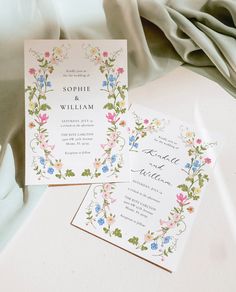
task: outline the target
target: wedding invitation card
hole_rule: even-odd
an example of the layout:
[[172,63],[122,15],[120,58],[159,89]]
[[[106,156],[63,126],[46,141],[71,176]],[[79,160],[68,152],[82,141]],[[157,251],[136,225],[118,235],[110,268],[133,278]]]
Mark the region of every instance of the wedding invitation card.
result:
[[131,163],[131,183],[104,183],[91,185],[85,197],[71,223],[72,225],[90,233],[156,265],[160,266],[169,271],[174,271],[182,253],[206,185],[209,179],[208,172],[215,159],[214,153],[216,144],[214,141],[206,141],[191,127],[185,123],[161,113],[153,111],[138,105],[133,105],[130,110],[129,141],[129,148]]
[[30,40],[25,42],[25,91],[26,165],[26,184],[59,184],[113,182],[129,181],[130,175],[128,148],[128,134],[126,129],[128,100],[127,95],[127,45],[125,40]]

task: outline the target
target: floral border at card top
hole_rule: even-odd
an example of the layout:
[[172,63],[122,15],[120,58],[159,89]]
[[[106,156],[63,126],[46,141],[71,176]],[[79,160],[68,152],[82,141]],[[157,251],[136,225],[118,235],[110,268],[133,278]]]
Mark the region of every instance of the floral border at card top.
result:
[[47,101],[49,93],[53,91],[52,86],[52,82],[50,81],[50,77],[58,64],[62,63],[67,56],[69,46],[62,45],[62,46],[53,48],[51,52],[47,51],[41,53],[31,49],[29,51],[37,61],[37,67],[33,67],[29,68],[28,72],[32,79],[32,83],[26,87],[25,91],[28,96],[28,112],[30,119],[28,126],[31,131],[34,131],[33,136],[29,144],[31,151],[38,155],[33,155],[33,160],[32,165],[38,179],[46,178],[47,179],[53,176],[59,179],[66,179],[67,177],[71,177],[75,175],[72,169],[64,169],[61,159],[55,158],[53,152],[56,146],[49,143],[49,133],[47,128],[47,124],[49,119],[49,112],[51,108]]
[[[110,236],[122,237],[122,230],[116,226],[116,216],[111,209],[111,205],[117,200],[112,197],[116,184],[112,183],[106,183],[104,184],[100,184],[93,187],[93,198],[87,208],[86,215],[86,225],[91,225],[95,228],[97,227],[101,228],[106,234]],[[130,151],[133,151],[133,147],[137,153],[139,145],[131,146],[135,143],[139,143],[141,139],[144,139],[148,134],[152,134],[155,132],[162,131],[168,122],[163,119],[154,119],[150,120],[146,118],[144,119],[140,117],[134,112],[132,112],[134,118],[135,124],[133,130],[129,129]],[[134,139],[131,137],[135,137]]]
[[213,161],[206,154],[208,148],[216,144],[214,143],[207,144],[202,142],[201,138],[197,138],[195,133],[185,128],[181,127],[181,133],[180,137],[188,150],[189,161],[184,166],[182,170],[186,175],[184,183],[177,186],[180,192],[176,194],[176,205],[174,206],[165,220],[160,220],[160,225],[157,229],[157,231],[147,231],[142,240],[136,236],[129,238],[128,241],[141,251],[151,251],[153,256],[161,257],[160,258],[162,262],[163,260],[176,250],[178,240],[181,234],[185,232],[186,228],[186,224],[185,222],[186,216],[192,214],[194,211],[194,205],[195,201],[199,200],[202,189],[207,181],[208,182],[209,178],[205,171],[205,167]]
[[122,151],[126,142],[124,136],[123,138],[121,129],[126,126],[126,122],[123,117],[126,112],[126,93],[128,89],[126,84],[121,84],[120,77],[124,72],[124,68],[116,65],[117,58],[122,51],[121,49],[111,53],[107,51],[103,51],[98,47],[94,47],[90,44],[83,46],[86,58],[97,66],[99,66],[99,72],[103,75],[103,79],[101,82],[101,91],[103,91],[106,96],[107,100],[103,108],[107,110],[105,117],[108,123],[108,126],[106,134],[106,141],[102,144],[100,146],[102,150],[102,154],[94,160],[93,167],[85,168],[82,173],[82,176],[93,178],[97,178],[102,175],[104,175],[117,178],[119,173],[123,166],[123,156]]

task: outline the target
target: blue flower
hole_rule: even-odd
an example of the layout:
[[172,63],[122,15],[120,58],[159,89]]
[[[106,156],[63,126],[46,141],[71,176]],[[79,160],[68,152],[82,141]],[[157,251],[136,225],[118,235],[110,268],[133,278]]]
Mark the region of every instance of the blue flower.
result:
[[111,161],[113,164],[116,160],[116,155],[112,155],[111,160]]
[[129,141],[132,142],[136,141],[135,140],[135,136],[131,136],[130,138],[129,136]]
[[110,74],[108,80],[111,82],[113,82],[117,79],[111,74]]
[[49,174],[53,174],[54,173],[54,169],[51,167],[49,167],[47,171]]
[[50,81],[48,81],[46,85],[49,87],[53,86],[52,85]]
[[200,167],[200,162],[201,161],[197,160],[195,162],[194,160],[193,166],[197,168]]
[[192,171],[195,172],[196,172],[197,168],[196,167],[192,167]]
[[105,222],[103,218],[99,218],[97,222],[98,222],[99,225],[103,225]]
[[45,80],[44,76],[42,75],[41,75],[36,79],[41,83],[43,83]]
[[40,164],[44,165],[45,163],[45,159],[42,157],[40,157],[39,160]]
[[171,240],[171,236],[167,236],[164,238],[164,242],[163,240],[164,244],[170,243],[168,242]]
[[98,213],[101,209],[101,207],[98,203],[95,208],[95,212],[97,212]]
[[109,172],[108,171],[109,169],[107,165],[103,166],[102,169],[103,173]]
[[107,86],[107,81],[104,80],[102,83],[103,88],[104,87]]
[[134,143],[133,147],[134,145],[134,148],[138,148],[139,143],[138,145],[138,143]]
[[185,166],[185,168],[190,168],[191,166],[190,162],[189,164],[188,162]]
[[151,249],[153,250],[157,250],[158,248],[158,244],[155,242],[154,241],[151,245]]
[[111,87],[114,87],[115,84],[112,82],[110,84]]
[[42,89],[44,87],[44,83],[41,83],[39,84]]

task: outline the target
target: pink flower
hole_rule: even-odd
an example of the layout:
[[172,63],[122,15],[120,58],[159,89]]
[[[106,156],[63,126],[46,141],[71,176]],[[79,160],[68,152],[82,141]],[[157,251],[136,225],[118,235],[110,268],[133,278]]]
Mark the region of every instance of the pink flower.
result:
[[34,75],[36,74],[36,69],[34,68],[30,68],[29,70],[29,74]]
[[39,140],[41,140],[41,141],[45,140],[45,134],[44,133],[40,133],[38,136]]
[[104,190],[109,191],[111,190],[112,186],[110,183],[105,183],[103,186]]
[[160,225],[164,225],[166,222],[164,220],[160,219]]
[[105,51],[102,53],[103,57],[108,57],[108,53],[109,52]]
[[187,197],[188,196],[181,194],[183,193],[180,193],[176,195],[177,199],[177,201],[180,205],[184,205],[185,201],[186,203]]
[[39,114],[39,122],[43,124],[44,124],[47,122],[48,118],[50,117],[45,114]]
[[202,140],[201,139],[197,139],[196,142],[197,144],[201,144],[202,142]]
[[206,164],[210,164],[211,163],[211,159],[207,157],[204,159],[204,161]]
[[110,121],[111,123],[115,121],[115,118],[116,116],[114,112],[113,114],[109,112],[106,116],[106,117],[109,123]]
[[100,144],[100,146],[104,149],[106,145],[107,144]]
[[47,59],[50,55],[50,54],[47,50],[44,54],[44,55]]
[[175,213],[173,216],[173,220],[176,224],[181,218],[181,215],[179,213]]
[[114,140],[109,140],[108,142],[108,146],[111,148],[115,147],[116,145],[116,141]]
[[106,190],[103,194],[103,197],[108,200],[111,198],[111,193],[107,191]]
[[55,146],[56,145],[49,145],[49,148],[51,148],[51,150],[54,150]]
[[48,148],[49,145],[45,142],[41,142],[40,144],[40,148],[43,150],[46,150],[44,149]]
[[148,119],[144,119],[144,124],[148,124],[149,122],[149,120]]
[[113,132],[109,135],[110,139],[115,140],[118,138],[118,134],[115,132]]
[[173,228],[176,224],[176,223],[170,220],[166,223],[166,224],[168,228]]
[[125,70],[121,67],[120,66],[117,70],[118,74],[122,74],[124,71]]
[[51,63],[55,65],[59,62],[54,58],[51,58]]

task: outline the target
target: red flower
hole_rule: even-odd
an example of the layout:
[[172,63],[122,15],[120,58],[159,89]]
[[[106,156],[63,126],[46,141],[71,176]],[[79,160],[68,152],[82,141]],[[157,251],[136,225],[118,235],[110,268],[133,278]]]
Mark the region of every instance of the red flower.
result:
[[118,73],[121,74],[125,71],[124,70],[122,67],[119,67],[117,70]]
[[201,139],[197,139],[196,142],[197,144],[201,144],[202,142],[202,140]]
[[47,50],[44,55],[47,59],[50,55],[50,54]]
[[103,57],[107,57],[108,56],[108,52],[106,51],[103,52]]
[[35,75],[36,73],[36,69],[32,68],[31,69],[30,67],[29,72],[31,75]]
[[211,163],[211,159],[207,157],[204,159],[204,161],[206,164],[210,164]]

